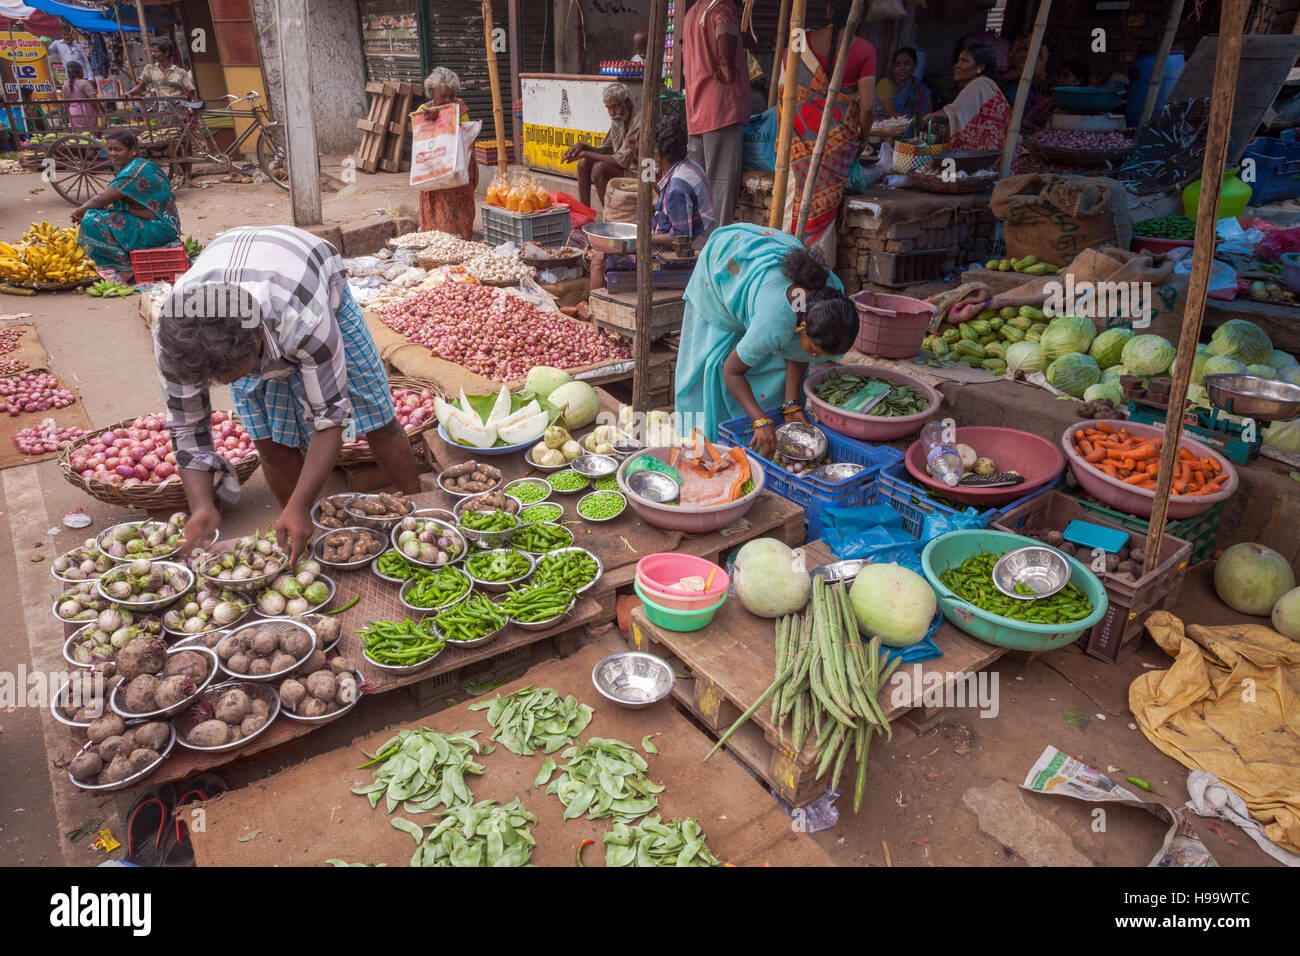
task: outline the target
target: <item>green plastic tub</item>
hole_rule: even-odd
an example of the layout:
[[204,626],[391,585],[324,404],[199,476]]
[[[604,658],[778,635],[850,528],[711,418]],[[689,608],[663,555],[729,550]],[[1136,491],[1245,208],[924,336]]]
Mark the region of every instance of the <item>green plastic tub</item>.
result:
[[688,632],[698,630],[708,625],[718,610],[726,600],[726,595],[712,606],[699,610],[688,611],[672,609],[654,602],[648,597],[638,581],[634,581],[634,588],[637,595],[641,600],[647,617],[656,625],[675,632]]
[[959,597],[941,582],[939,575],[950,568],[958,566],[975,554],[986,551],[1001,554],[1017,547],[1042,544],[1033,539],[1006,532],[981,529],[950,532],[929,542],[921,555],[924,574],[938,596],[940,607],[946,619],[963,631],[990,644],[1016,650],[1038,652],[1067,646],[1089,631],[1106,614],[1108,599],[1104,586],[1092,572],[1072,557],[1065,555],[1072,569],[1070,582],[1082,590],[1094,609],[1088,617],[1068,625],[1068,630],[1060,630],[1061,625],[1041,624],[1016,621],[984,611]]

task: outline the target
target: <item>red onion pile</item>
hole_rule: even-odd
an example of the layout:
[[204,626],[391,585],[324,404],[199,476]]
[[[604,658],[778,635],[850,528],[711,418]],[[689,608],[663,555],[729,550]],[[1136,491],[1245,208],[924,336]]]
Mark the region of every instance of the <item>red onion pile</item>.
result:
[[1037,134],[1034,139],[1037,144],[1050,147],[1091,151],[1104,150],[1127,149],[1133,146],[1133,141],[1118,131],[1103,132],[1082,130],[1046,130]]
[[20,360],[14,359],[5,359],[0,361],[0,375],[5,376],[12,375],[25,370],[29,368],[28,364]]
[[72,426],[56,426],[53,419],[44,419],[39,426],[30,426],[19,431],[12,436],[12,440],[20,452],[27,455],[41,455],[56,451],[85,435],[87,430]]
[[522,378],[537,364],[567,369],[631,357],[631,349],[618,334],[599,331],[558,314],[546,313],[512,295],[473,283],[447,282],[432,288],[419,290],[387,306],[379,313],[383,322],[412,341],[425,345],[432,353],[499,382]]
[[[407,388],[391,388],[392,395],[397,419],[405,431],[409,431],[421,425],[434,416],[434,403],[435,397],[429,389],[417,391]],[[362,445],[367,444],[367,437],[363,434],[358,436],[353,444]]]
[[7,354],[16,350],[20,345],[19,340],[28,330],[24,328],[10,327],[4,327],[0,329],[0,355]]
[[[70,465],[81,477],[127,487],[144,484],[160,484],[177,476],[176,460],[165,417],[157,414],[139,417],[128,427],[119,427],[101,432],[73,451],[70,457]],[[212,412],[212,434],[215,450],[235,465],[253,451],[253,443],[241,425],[225,412]]]
[[77,399],[72,391],[63,387],[54,376],[47,373],[23,373],[8,378],[0,379],[0,395],[4,400],[4,407],[10,416],[16,416],[23,412],[32,412],[71,406]]

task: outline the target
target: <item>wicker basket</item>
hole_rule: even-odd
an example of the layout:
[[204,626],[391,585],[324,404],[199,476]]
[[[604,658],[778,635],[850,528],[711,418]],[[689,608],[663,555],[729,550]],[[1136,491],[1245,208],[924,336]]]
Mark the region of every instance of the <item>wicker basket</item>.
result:
[[[178,473],[161,484],[139,485],[128,487],[117,486],[95,479],[86,479],[73,469],[70,462],[73,451],[101,433],[120,427],[129,427],[136,420],[132,417],[91,432],[64,448],[57,460],[64,478],[71,484],[99,500],[109,503],[147,511],[188,509],[188,501]],[[258,468],[260,461],[256,451],[252,451],[235,466],[241,484],[247,481]],[[237,415],[230,411],[231,420],[238,421]]]
[[972,194],[991,190],[996,184],[998,180],[996,176],[978,176],[962,177],[949,180],[929,170],[921,170],[908,174],[912,185],[921,190],[933,193],[962,194]]
[[[373,453],[368,443],[349,442],[344,444],[337,460],[337,466],[348,467],[374,461]],[[446,391],[437,383],[403,376],[389,375],[390,388],[408,388],[418,390],[427,388],[436,395],[446,400]],[[420,425],[405,431],[413,447],[420,444],[420,436],[428,429],[437,425],[436,416],[431,416]]]
[[1103,167],[1112,162],[1118,165],[1132,149],[1132,145],[1127,147],[1104,150],[1090,150],[1070,149],[1041,144],[1032,138],[1029,142],[1029,149],[1041,160],[1047,163],[1069,167],[1085,167],[1092,168]]

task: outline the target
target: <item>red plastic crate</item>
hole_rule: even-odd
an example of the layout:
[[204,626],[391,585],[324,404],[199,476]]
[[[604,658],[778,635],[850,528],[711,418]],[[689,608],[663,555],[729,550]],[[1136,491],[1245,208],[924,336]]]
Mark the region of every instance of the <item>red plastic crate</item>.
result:
[[178,276],[187,271],[189,267],[189,260],[184,247],[177,247],[137,250],[131,252],[131,262],[135,282],[172,281]]

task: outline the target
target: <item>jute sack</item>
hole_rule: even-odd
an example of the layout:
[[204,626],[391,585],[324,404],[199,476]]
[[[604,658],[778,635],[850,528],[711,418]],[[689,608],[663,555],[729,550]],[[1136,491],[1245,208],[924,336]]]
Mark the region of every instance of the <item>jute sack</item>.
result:
[[602,220],[609,222],[622,222],[635,223],[637,219],[637,207],[638,181],[633,177],[618,177],[608,183],[603,201]]
[[1109,246],[1127,248],[1131,238],[1131,222],[1124,189],[1116,180],[1108,179],[1033,173],[1009,177],[999,182],[995,188],[990,202],[991,210],[1004,224],[1004,235],[1009,257],[1020,258],[1031,255],[1057,266],[1064,266],[1085,250]]

